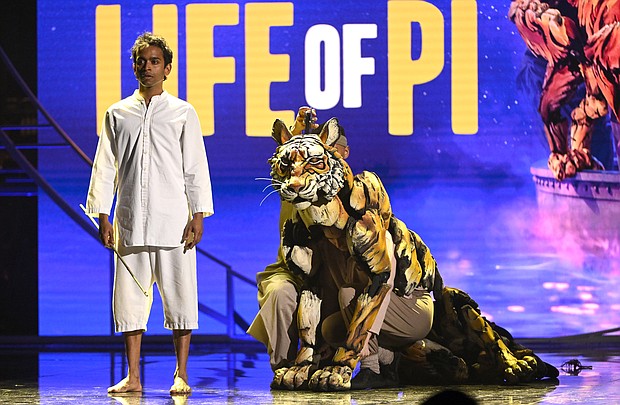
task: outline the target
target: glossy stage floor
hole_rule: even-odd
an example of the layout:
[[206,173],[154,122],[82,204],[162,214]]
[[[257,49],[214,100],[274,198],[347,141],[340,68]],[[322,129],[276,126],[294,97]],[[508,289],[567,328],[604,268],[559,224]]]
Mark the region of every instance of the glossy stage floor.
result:
[[[399,388],[330,393],[271,391],[269,385],[272,375],[264,348],[254,342],[220,343],[202,340],[197,336],[192,346],[189,366],[190,382],[194,392],[189,396],[171,397],[168,393],[175,365],[172,346],[160,338],[156,341],[145,339],[141,372],[144,391],[140,394],[111,396],[106,393],[106,388],[119,380],[126,369],[122,347],[115,338],[112,344],[89,345],[67,339],[60,339],[44,344],[5,344],[0,347],[0,404],[165,404],[377,404],[396,403],[419,404],[447,390],[455,390],[466,394],[480,404],[620,404],[620,346],[618,336],[605,336],[595,335],[552,342],[543,340],[521,341],[535,350],[543,359],[561,369],[560,379],[512,386],[487,385],[449,386],[411,386]],[[570,360],[578,360],[583,369],[561,365]],[[463,403],[452,401],[443,401],[438,403]]]

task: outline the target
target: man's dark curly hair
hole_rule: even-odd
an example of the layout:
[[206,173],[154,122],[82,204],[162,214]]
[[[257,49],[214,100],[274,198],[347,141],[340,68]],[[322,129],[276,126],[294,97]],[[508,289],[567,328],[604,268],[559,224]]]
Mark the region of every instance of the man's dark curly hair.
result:
[[165,66],[166,66],[172,63],[173,55],[172,51],[167,44],[165,39],[162,37],[154,34],[150,32],[145,32],[138,37],[134,43],[131,49],[131,57],[133,62],[135,63],[138,57],[139,52],[146,48],[150,46],[156,46],[162,49],[164,60]]

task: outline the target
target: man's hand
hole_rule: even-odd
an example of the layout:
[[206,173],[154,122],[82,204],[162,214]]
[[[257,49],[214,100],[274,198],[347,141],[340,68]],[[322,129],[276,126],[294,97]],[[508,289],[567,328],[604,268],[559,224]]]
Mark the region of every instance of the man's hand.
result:
[[311,111],[312,117],[312,122],[311,126],[313,130],[320,126],[316,123],[317,119],[317,115],[315,110],[307,106],[299,107],[295,122],[290,128],[292,134],[297,135],[301,133],[305,128],[305,115],[306,111]]
[[202,237],[203,231],[203,213],[195,213],[191,221],[186,225],[183,233],[183,237],[182,241],[185,243],[184,250],[184,254],[187,250],[191,249],[199,243]]
[[109,216],[107,214],[103,214],[99,213],[99,235],[100,239],[105,247],[110,248],[114,248],[114,234],[113,227],[109,220]]

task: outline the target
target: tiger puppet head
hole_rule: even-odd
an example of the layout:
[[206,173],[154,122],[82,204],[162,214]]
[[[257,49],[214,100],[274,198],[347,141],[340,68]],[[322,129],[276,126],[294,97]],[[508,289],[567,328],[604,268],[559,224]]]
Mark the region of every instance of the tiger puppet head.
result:
[[318,134],[313,133],[298,135],[293,135],[281,120],[276,120],[273,125],[272,136],[279,145],[274,154],[269,160],[273,187],[277,190],[282,200],[293,204],[297,210],[304,210],[311,206],[320,207],[331,203],[342,188],[350,188],[353,181],[353,176],[349,166],[334,146],[339,138],[343,135],[343,129],[339,124],[337,118],[332,118],[322,125]]
[[313,249],[309,248],[310,233],[318,230],[321,237],[328,236],[332,242],[343,250],[348,250],[344,231],[349,219],[349,214],[342,204],[339,193],[347,194],[355,181],[350,168],[335,146],[344,131],[336,118],[332,118],[319,127],[315,133],[293,135],[283,121],[277,120],[273,124],[272,136],[279,145],[269,161],[271,168],[271,180],[273,188],[277,191],[281,199],[292,207],[292,215],[284,225],[282,236],[282,249],[291,271],[304,277],[311,275]]

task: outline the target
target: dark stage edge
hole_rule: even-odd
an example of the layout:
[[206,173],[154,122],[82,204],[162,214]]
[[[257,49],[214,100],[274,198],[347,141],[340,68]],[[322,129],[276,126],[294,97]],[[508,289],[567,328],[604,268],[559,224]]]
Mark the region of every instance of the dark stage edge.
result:
[[448,389],[464,392],[481,404],[620,404],[620,336],[602,336],[598,333],[557,338],[539,338],[517,339],[521,344],[534,349],[543,360],[559,368],[566,361],[576,359],[583,365],[592,367],[572,376],[562,370],[558,381],[539,382],[512,386],[489,385],[437,386],[410,386],[401,388],[331,393],[271,391],[269,385],[272,375],[264,347],[257,342],[243,337],[232,339],[226,336],[196,335],[193,339],[188,369],[193,393],[188,397],[171,397],[168,392],[176,365],[170,336],[144,336],[141,372],[144,391],[140,395],[108,396],[106,388],[122,378],[126,365],[124,361],[122,340],[121,336],[85,337],[0,337],[0,404],[242,404],[378,404],[395,403],[420,404],[433,395]]

